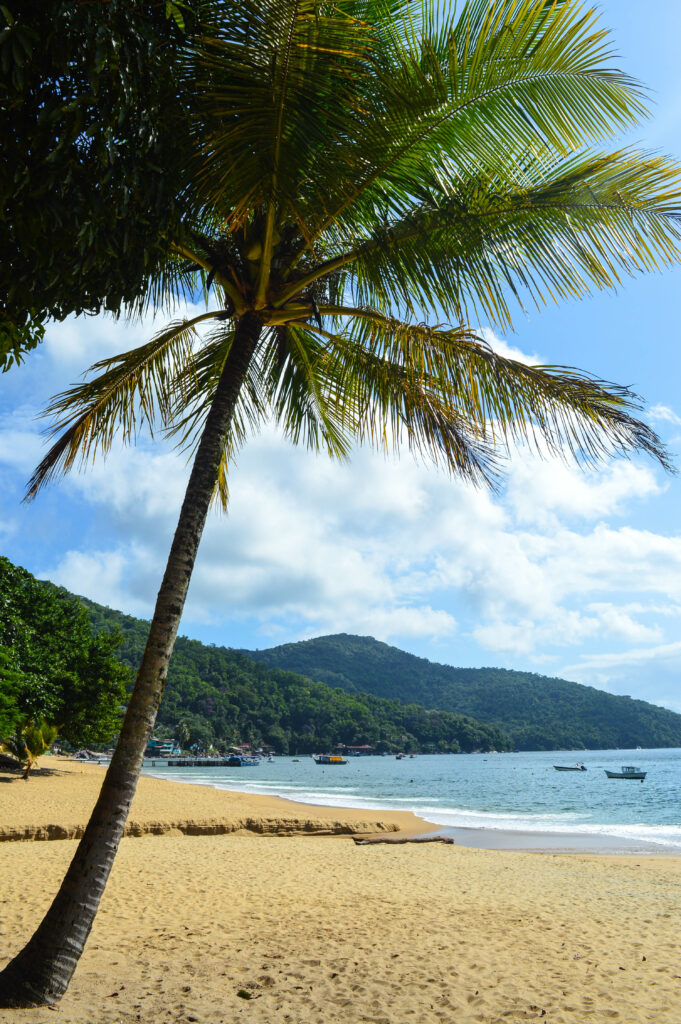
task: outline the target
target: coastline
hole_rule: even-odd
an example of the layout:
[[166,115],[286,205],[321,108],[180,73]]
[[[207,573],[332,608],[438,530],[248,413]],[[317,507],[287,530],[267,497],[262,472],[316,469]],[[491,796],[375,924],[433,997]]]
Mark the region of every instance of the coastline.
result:
[[[368,836],[388,832],[410,837],[440,835],[452,838],[458,847],[480,850],[556,854],[681,857],[679,849],[644,840],[629,840],[596,832],[557,832],[443,825],[411,812],[392,808],[343,806],[295,800],[292,796],[260,794],[187,778],[175,779],[144,773],[140,780],[125,833],[127,837],[170,834],[213,835],[248,832],[266,836]],[[3,790],[0,842],[79,839],[96,798],[105,766],[58,757],[44,757],[35,776],[26,783],[15,777],[16,785]],[[61,777],[58,821],[55,816],[55,802],[51,787],[34,788],[31,783]],[[12,779],[11,774],[0,772],[0,781]],[[24,799],[30,793],[30,803]]]
[[[142,773],[126,830],[126,837],[180,833],[187,835],[214,835],[244,832],[272,836],[311,836],[374,835],[389,831],[405,836],[447,835],[460,847],[501,852],[681,857],[679,849],[644,840],[630,840],[595,832],[557,832],[443,825],[412,812],[391,808],[328,804],[297,800],[292,796],[260,794],[194,779]],[[68,795],[61,784],[59,821],[55,820],[53,796],[44,788],[37,794],[32,788],[30,805],[21,786],[3,795],[0,843],[15,840],[63,840],[80,838],[98,791],[105,765],[76,761],[60,757],[44,757],[36,776],[25,785],[51,775],[69,777]],[[183,807],[191,808],[191,814],[178,812]],[[186,800],[186,789],[194,795]]]
[[298,809],[295,813],[314,819],[315,814],[344,816],[350,815],[354,821],[369,817],[387,822],[398,821],[401,830],[413,835],[440,835],[452,838],[457,845],[468,848],[500,851],[563,854],[578,853],[600,855],[644,856],[657,855],[668,857],[681,856],[681,849],[649,840],[621,837],[595,831],[582,832],[516,829],[479,826],[455,826],[433,821],[423,815],[388,807],[367,806],[357,807],[350,805],[318,803],[312,800],[300,801],[293,796],[280,794],[265,797],[250,790],[232,789],[223,783],[199,781],[194,778],[171,778],[160,770],[158,774],[149,772],[143,776],[182,785],[214,789],[257,801],[261,799],[278,801]]
[[[428,824],[407,812],[368,815],[366,808],[353,812],[145,777],[141,781],[132,818],[140,830],[123,839],[90,939],[68,992],[56,1008],[2,1011],[3,1024],[78,1024],[242,1024],[316,1024],[327,1021],[380,1024],[492,1024],[541,1018],[544,1024],[602,1024],[619,1018],[633,1024],[675,1024],[678,1020],[678,930],[675,909],[681,884],[681,857],[553,855],[431,844],[357,846],[351,841],[351,825],[428,832]],[[77,844],[71,839],[55,842],[0,842],[0,966],[20,948],[48,906]],[[79,823],[101,780],[102,767],[44,760],[53,769],[27,781],[0,775],[0,825],[17,829],[54,822],[64,829]],[[181,825],[229,826],[229,832],[182,831]],[[267,829],[284,821],[292,830],[283,835]],[[161,831],[145,834],[145,824]]]
[[681,857],[679,849],[652,842],[628,840],[595,832],[574,833],[491,829],[441,826],[436,826],[438,832],[454,839],[455,844],[461,847],[502,852],[524,852],[554,854],[585,854],[597,856],[648,856]]

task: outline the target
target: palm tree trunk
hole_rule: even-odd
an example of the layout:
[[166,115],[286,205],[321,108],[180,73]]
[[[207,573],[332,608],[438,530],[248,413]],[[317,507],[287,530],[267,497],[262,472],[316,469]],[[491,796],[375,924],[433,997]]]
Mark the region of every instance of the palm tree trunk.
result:
[[26,1007],[56,1002],[65,992],[83,950],[110,873],[134,795],[146,747],[152,733],[199,544],[218,475],[225,439],[229,430],[236,401],[263,326],[261,318],[249,312],[240,319],[206,422],[192,469],[144,653],[118,742],[95,808],[60,889],[39,928],[21,952],[0,972],[0,1007]]

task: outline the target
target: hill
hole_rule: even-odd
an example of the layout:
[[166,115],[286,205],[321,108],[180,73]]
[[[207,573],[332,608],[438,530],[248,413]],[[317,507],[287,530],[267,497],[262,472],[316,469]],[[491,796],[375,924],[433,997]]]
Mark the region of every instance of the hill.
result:
[[506,732],[519,750],[556,749],[592,749],[681,746],[681,715],[630,697],[612,695],[589,686],[537,674],[496,668],[457,668],[420,658],[369,637],[339,634],[248,653],[250,657],[266,664],[301,673],[352,694],[369,693],[444,710],[455,710]]
[[[365,693],[349,694],[319,681],[315,682],[297,673],[253,661],[242,652],[181,637],[176,643],[158,716],[156,734],[161,737],[173,736],[185,746],[234,745],[247,742],[254,746],[268,745],[283,753],[306,753],[331,750],[339,743],[350,745],[369,745],[384,751],[407,750],[443,751],[510,750],[510,740],[499,730],[452,711],[427,710],[411,702],[406,703]],[[140,662],[150,624],[81,598],[95,630],[106,632],[120,631],[123,639],[118,655],[124,664],[135,670]]]

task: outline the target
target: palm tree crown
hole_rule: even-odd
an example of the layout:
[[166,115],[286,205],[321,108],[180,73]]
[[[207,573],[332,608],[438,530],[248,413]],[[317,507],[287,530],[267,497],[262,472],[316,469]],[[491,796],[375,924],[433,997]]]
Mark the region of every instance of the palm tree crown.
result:
[[[58,469],[111,444],[117,425],[130,438],[138,417],[161,424],[189,444],[197,438],[241,317],[255,316],[261,330],[234,416],[219,482],[225,495],[227,460],[249,428],[273,413],[290,437],[344,456],[353,440],[408,444],[474,481],[495,479],[495,441],[541,434],[555,452],[568,447],[579,460],[639,447],[665,461],[655,435],[628,413],[637,404],[630,392],[564,368],[528,366],[499,357],[466,325],[478,321],[509,327],[512,301],[543,303],[618,284],[623,277],[679,259],[679,169],[662,158],[624,150],[596,152],[592,144],[636,123],[645,113],[641,87],[609,65],[606,34],[576,0],[472,0],[456,12],[448,4],[369,0],[323,4],[316,0],[243,0],[218,5],[220,16],[186,66],[197,81],[195,194],[185,236],[169,245],[173,256],[155,285],[159,296],[202,288],[215,299],[215,311],[173,324],[144,347],[98,364],[98,378],[58,397],[52,408],[61,438],[37,470],[30,493]],[[213,320],[207,339],[197,345],[196,325]]]

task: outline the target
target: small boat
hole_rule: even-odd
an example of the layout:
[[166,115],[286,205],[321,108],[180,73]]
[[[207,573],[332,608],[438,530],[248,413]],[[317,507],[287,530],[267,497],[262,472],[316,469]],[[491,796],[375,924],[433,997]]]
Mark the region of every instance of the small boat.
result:
[[348,763],[341,755],[317,755],[313,754],[312,757],[317,765],[344,765]]
[[226,766],[231,767],[243,767],[256,766],[259,764],[259,760],[245,755],[231,754],[225,763]]
[[608,778],[615,779],[625,779],[640,780],[641,782],[645,779],[647,772],[640,769],[634,766],[622,766],[621,772],[613,772],[605,769],[605,773]]
[[583,763],[579,763],[571,766],[553,765],[554,769],[558,771],[586,771],[587,769]]

